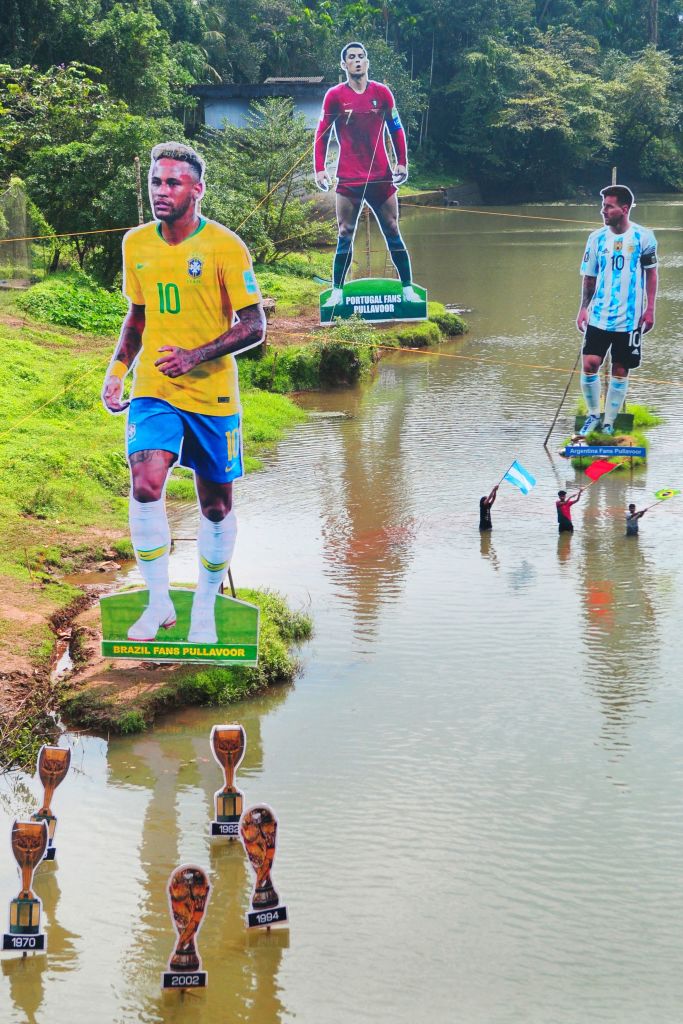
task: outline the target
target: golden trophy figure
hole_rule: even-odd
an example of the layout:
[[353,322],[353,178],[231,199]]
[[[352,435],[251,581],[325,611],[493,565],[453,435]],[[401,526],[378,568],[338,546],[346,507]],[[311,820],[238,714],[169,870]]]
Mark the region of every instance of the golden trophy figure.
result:
[[52,812],[51,805],[55,790],[65,777],[69,769],[71,758],[71,750],[67,748],[45,745],[40,748],[37,764],[39,777],[44,789],[43,799],[41,808],[31,816],[33,821],[45,821],[48,829],[48,844],[45,854],[45,860],[54,860],[56,853],[56,848],[54,844],[54,836],[57,823],[57,819]]
[[3,950],[37,950],[45,948],[45,937],[40,931],[41,903],[32,891],[33,875],[37,866],[43,858],[48,843],[48,828],[45,821],[15,821],[12,827],[11,846],[21,874],[21,889],[18,896],[10,902],[10,923],[9,932],[3,935]]
[[239,837],[239,823],[243,808],[243,793],[235,787],[236,771],[244,755],[246,744],[246,736],[244,728],[238,724],[213,726],[210,739],[212,752],[216,760],[223,770],[225,782],[225,786],[214,794],[216,818],[211,824],[211,836]]
[[170,877],[168,885],[169,905],[174,924],[179,936],[174,951],[169,960],[167,971],[162,975],[162,988],[175,988],[180,989],[206,987],[207,972],[201,970],[201,961],[196,948],[196,937],[203,920],[211,888],[205,870],[193,865],[184,865],[174,870]]
[[287,920],[287,908],[279,904],[279,897],[273,885],[271,874],[276,845],[277,827],[277,820],[271,808],[265,805],[260,805],[251,808],[243,814],[240,824],[240,831],[243,843],[256,876],[255,884],[251,900],[252,911],[247,914],[247,927],[267,927]]

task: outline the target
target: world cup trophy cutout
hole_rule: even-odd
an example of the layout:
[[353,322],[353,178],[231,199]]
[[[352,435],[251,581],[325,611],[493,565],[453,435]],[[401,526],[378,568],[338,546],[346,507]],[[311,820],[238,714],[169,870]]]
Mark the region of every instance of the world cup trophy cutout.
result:
[[214,796],[216,818],[211,824],[211,836],[223,836],[233,839],[239,838],[239,823],[243,809],[243,793],[235,787],[236,771],[244,756],[246,745],[246,733],[241,724],[213,725],[210,739],[211,747],[214,757],[223,770],[225,782],[224,787],[216,792]]
[[175,869],[169,878],[168,887],[169,907],[178,936],[175,948],[169,960],[167,971],[162,974],[162,989],[172,989],[205,988],[207,983],[207,973],[201,969],[201,960],[197,950],[196,939],[204,917],[211,887],[206,872],[200,867],[187,864]]
[[11,848],[21,874],[21,888],[17,897],[10,902],[10,911],[9,932],[3,935],[3,950],[26,951],[45,950],[45,936],[41,931],[41,900],[32,892],[33,876],[36,868],[44,857],[48,842],[48,825],[44,820],[39,822],[35,821],[15,821],[12,826],[11,841]]
[[37,761],[38,774],[44,789],[42,804],[39,810],[31,816],[33,821],[45,821],[48,829],[48,842],[44,860],[53,860],[56,855],[56,847],[53,842],[58,818],[52,812],[51,805],[55,790],[64,779],[70,767],[71,751],[67,748],[44,745],[40,750]]
[[240,834],[256,878],[251,900],[251,911],[245,916],[248,928],[267,927],[287,921],[287,907],[280,904],[279,896],[273,885],[271,874],[275,853],[278,823],[274,813],[268,805],[260,805],[251,808],[244,813],[240,822]]

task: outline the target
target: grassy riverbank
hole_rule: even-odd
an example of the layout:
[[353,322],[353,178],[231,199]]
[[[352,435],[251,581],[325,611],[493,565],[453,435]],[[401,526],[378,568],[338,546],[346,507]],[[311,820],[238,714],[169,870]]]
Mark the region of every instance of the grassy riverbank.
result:
[[138,664],[133,668],[120,667],[116,672],[99,656],[98,613],[96,608],[89,609],[75,619],[75,635],[83,652],[83,664],[63,689],[59,699],[62,712],[73,726],[107,733],[124,734],[141,731],[150,726],[158,715],[189,705],[211,705],[224,706],[252,696],[272,685],[292,682],[298,670],[298,662],[291,648],[311,638],[312,620],[306,613],[292,611],[281,596],[273,593],[241,588],[237,597],[259,606],[261,612],[260,625],[259,664],[254,668],[231,667],[150,665]]
[[[130,554],[127,525],[128,470],[123,451],[124,418],[106,415],[99,400],[100,385],[114,345],[114,335],[94,334],[55,324],[27,321],[13,294],[0,300],[0,398],[3,414],[0,430],[0,745],[0,761],[4,764],[29,761],[53,724],[45,715],[45,708],[59,706],[58,690],[48,676],[59,634],[83,605],[83,590],[63,581],[64,574]],[[245,447],[251,453],[246,459],[248,471],[261,465],[257,456],[306,414],[284,396],[247,389],[243,395]],[[32,298],[38,307],[52,301],[51,316],[60,317],[74,299],[68,279]],[[81,323],[91,316],[97,325],[110,311],[94,302],[89,310],[82,301],[74,304]],[[176,471],[168,493],[192,487],[184,471]]]
[[[131,555],[127,526],[128,471],[123,444],[124,417],[107,416],[100,403],[100,387],[125,306],[119,294],[105,292],[74,271],[49,277],[24,294],[0,293],[0,399],[4,413],[0,430],[0,711],[6,723],[0,729],[0,760],[28,759],[46,730],[45,707],[56,707],[61,699],[49,678],[58,635],[80,615],[94,615],[90,640],[97,632],[95,608],[83,609],[83,589],[63,581],[70,572]],[[376,328],[356,319],[316,332],[319,280],[330,262],[326,255],[291,257],[287,267],[261,269],[259,276],[264,293],[276,297],[277,315],[269,330],[269,346],[263,358],[240,358],[247,472],[260,467],[259,455],[306,415],[287,395],[294,391],[353,384],[368,373],[382,345],[414,347],[437,343],[466,329],[464,321],[431,302],[429,322]],[[295,665],[285,657],[288,643],[302,640],[308,627],[281,608],[276,614],[272,645],[268,640],[273,603],[265,602],[265,657],[259,670],[208,671],[176,670],[158,686],[155,680],[142,704],[121,695],[121,688],[105,670],[96,698],[92,679],[81,694],[71,693],[64,709],[80,723],[122,730],[148,723],[162,708],[248,694],[274,680],[291,678]],[[191,473],[176,468],[169,483],[168,497],[194,497]],[[74,638],[80,659],[89,646],[81,642],[87,632]],[[114,710],[108,707],[107,686],[114,686]],[[97,662],[92,643],[85,662]]]
[[[128,549],[119,540],[125,534],[129,475],[123,447],[124,419],[105,414],[99,398],[103,374],[111,354],[114,339],[40,325],[26,325],[6,320],[0,323],[0,400],[4,412],[0,442],[0,577],[26,590],[28,603],[62,605],[76,597],[77,590],[56,581],[57,574],[72,571],[87,563],[122,554]],[[282,395],[246,390],[243,396],[245,448],[253,453],[247,457],[247,470],[259,466],[257,453],[279,439],[290,426],[306,415]],[[0,612],[0,644],[13,643],[9,653],[18,653],[17,645],[40,665],[49,654],[49,629],[37,636],[30,630],[21,642],[22,622],[13,623]]]

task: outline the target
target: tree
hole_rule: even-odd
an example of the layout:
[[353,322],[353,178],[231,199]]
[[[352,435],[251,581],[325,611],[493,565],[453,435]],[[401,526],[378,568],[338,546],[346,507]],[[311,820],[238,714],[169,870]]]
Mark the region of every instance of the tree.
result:
[[448,90],[449,101],[457,103],[460,115],[456,133],[449,138],[449,144],[461,157],[468,171],[487,188],[496,192],[505,186],[508,194],[550,196],[562,195],[577,172],[606,156],[612,145],[614,121],[610,108],[612,89],[598,77],[576,71],[559,55],[528,48],[518,51],[491,39],[484,49],[466,54],[461,73]]
[[683,158],[680,151],[680,135],[683,106],[677,84],[678,71],[676,63],[670,55],[649,45],[636,60],[618,62],[616,82],[618,88],[615,107],[617,148],[615,159],[623,172],[651,181],[660,186],[679,188],[683,186]]
[[[149,120],[126,113],[101,123],[88,140],[41,148],[31,158],[26,182],[30,196],[57,233],[97,231],[130,227],[138,222],[133,159],[138,154],[144,167],[152,146],[167,139],[183,140],[182,125],[171,119]],[[94,271],[104,283],[111,284],[120,269],[121,231],[113,230],[109,233],[80,235],[64,246],[73,245],[80,266]]]
[[[31,153],[43,146],[84,140],[101,121],[123,111],[124,107],[110,98],[107,88],[98,81],[100,73],[97,68],[75,63],[51,68],[42,73],[29,66],[13,69],[8,65],[0,65],[0,176],[4,178],[12,171],[23,172]],[[84,118],[84,110],[88,110],[88,116]]]
[[90,28],[90,49],[96,62],[102,67],[104,79],[114,94],[125,100],[133,111],[140,113],[163,113],[171,110],[173,67],[170,54],[170,42],[168,33],[161,29],[152,11],[144,1],[135,9],[129,9],[121,3],[115,3],[104,19]]
[[98,0],[0,0],[0,59],[16,67],[25,64],[30,64],[44,71],[50,66],[88,58],[84,48],[84,30],[99,17],[101,4]]
[[269,99],[256,104],[245,127],[226,126],[224,132],[206,132],[202,146],[207,162],[207,193],[202,207],[208,215],[230,227],[241,235],[259,262],[271,262],[313,243],[331,238],[331,227],[313,218],[313,204],[305,200],[314,189],[311,176],[312,138],[302,115],[294,115],[292,100]]

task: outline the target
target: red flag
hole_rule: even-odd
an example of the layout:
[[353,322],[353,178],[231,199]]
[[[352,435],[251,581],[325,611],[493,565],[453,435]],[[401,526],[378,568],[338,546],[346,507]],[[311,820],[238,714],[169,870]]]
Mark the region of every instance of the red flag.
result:
[[602,476],[610,472],[618,467],[617,463],[606,461],[608,460],[596,460],[587,467],[585,471],[586,475],[594,481],[598,480]]

